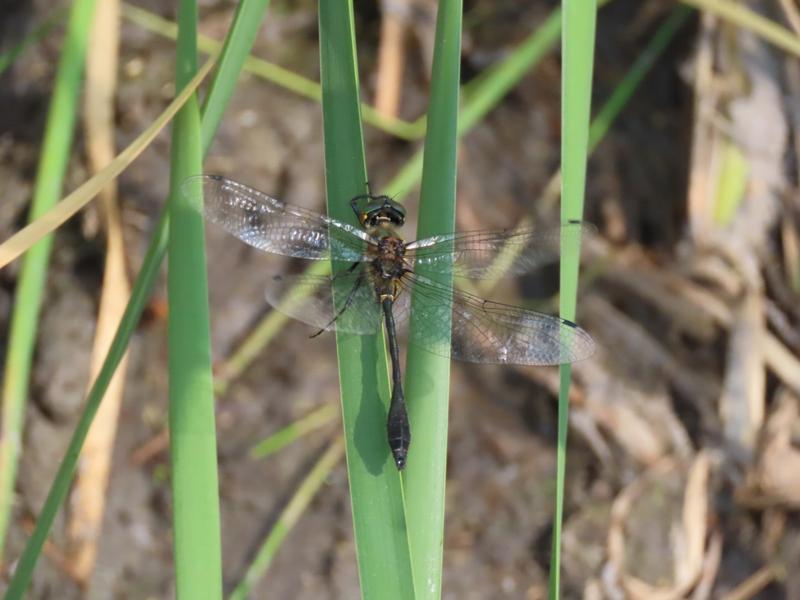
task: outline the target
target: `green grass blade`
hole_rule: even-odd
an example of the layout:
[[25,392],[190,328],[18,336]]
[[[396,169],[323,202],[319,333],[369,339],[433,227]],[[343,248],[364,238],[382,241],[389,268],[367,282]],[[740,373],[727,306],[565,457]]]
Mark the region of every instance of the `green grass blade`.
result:
[[736,215],[738,209],[745,197],[751,168],[746,156],[737,144],[730,139],[722,143],[715,175],[716,180],[715,184],[716,190],[714,201],[714,222],[721,228],[728,226]]
[[[592,74],[594,51],[595,27],[597,6],[594,1],[565,0],[562,24],[562,123],[561,132],[562,196],[561,221],[565,223],[574,220],[582,220],[590,123]],[[560,596],[560,555],[569,404],[568,396],[571,379],[571,365],[561,365],[560,370],[555,508],[549,594],[552,600]],[[579,239],[574,237],[570,240],[574,247],[562,247],[562,258],[560,265],[560,313],[563,318],[575,320],[579,258]],[[562,246],[569,242],[562,241]]]
[[305,478],[267,536],[241,581],[230,595],[228,600],[246,600],[251,589],[267,570],[284,540],[321,487],[325,480],[332,470],[341,459],[344,448],[343,440],[339,437],[329,447]]
[[[417,598],[439,598],[441,587],[449,395],[450,359],[409,346],[405,381],[412,431],[412,439],[404,478],[410,546]],[[418,239],[454,230],[455,221],[456,174],[460,76],[462,7],[461,0],[441,0],[438,11],[423,166]],[[432,302],[419,294],[412,298],[411,337],[418,327],[425,326],[415,320],[415,311],[427,311],[426,304]],[[418,272],[447,286],[452,285],[452,275],[432,272],[418,264]],[[450,322],[441,322],[442,343],[450,344]]]
[[[52,236],[47,236],[29,251],[23,260],[12,311],[2,393],[3,415],[0,436],[0,555],[2,551],[9,520],[22,438],[22,430],[39,315],[52,246]],[[29,218],[32,222],[56,203],[60,197],[63,180],[71,150],[85,59],[85,50],[95,4],[93,0],[76,0],[71,10],[48,112],[42,150],[37,172]]]
[[[319,83],[249,54],[244,62],[244,70],[273,83],[300,96],[319,102],[322,97],[321,87]],[[423,117],[411,123],[397,118],[382,115],[367,104],[362,103],[362,117],[365,122],[399,138],[412,141],[420,138],[425,132],[425,121]],[[122,13],[129,20],[147,29],[165,37],[175,39],[178,30],[175,24],[151,12],[129,4],[122,4]],[[220,43],[202,34],[198,39],[198,49],[203,52],[213,52],[219,49]]]
[[[501,62],[487,69],[487,71],[465,87],[463,104],[460,109],[458,124],[458,137],[465,135],[491,111],[519,81],[526,74],[545,56],[559,38],[561,27],[561,12],[555,9],[547,19]],[[385,193],[395,198],[401,198],[410,193],[421,177],[423,165],[423,150],[419,150],[394,177],[385,189]]]
[[336,421],[339,414],[339,408],[332,403],[327,403],[305,416],[293,422],[264,439],[250,450],[250,457],[254,459],[262,459],[276,453],[309,433]]
[[603,137],[604,138],[613,123],[627,104],[647,74],[673,38],[676,32],[683,26],[694,11],[686,6],[678,5],[672,11],[669,16],[658,29],[642,52],[638,56],[622,80],[615,88],[612,94],[597,113],[592,121],[589,132],[589,148],[592,152]]
[[[337,347],[348,472],[362,596],[366,598],[408,599],[414,596],[399,475],[389,454],[386,437],[386,419],[389,394],[386,354],[382,336],[359,336],[337,333]],[[320,33],[320,56],[324,125],[325,161],[328,210],[332,217],[354,224],[355,218],[349,206],[349,199],[364,192],[366,177],[362,133],[359,110],[359,92],[351,2],[319,2]]]
[[490,67],[478,77],[465,86],[464,92],[465,102],[459,117],[459,129],[467,132],[485,116],[554,45],[561,33],[561,11],[556,8],[544,22],[502,61]]
[[796,56],[800,56],[800,37],[793,32],[770,19],[755,12],[742,3],[729,0],[681,0],[686,4],[698,9],[712,13],[738,26],[751,31],[776,47]]
[[[235,87],[242,67],[248,56],[269,5],[269,0],[250,0],[240,2],[235,13],[233,21],[226,37],[215,77],[210,87],[210,91],[203,106],[202,147],[207,150],[210,146],[219,123]],[[226,81],[226,78],[233,78],[233,81]]]
[[[170,234],[168,263],[169,331],[169,416],[172,475],[175,570],[177,598],[221,598],[222,584],[216,438],[204,232],[202,208],[180,192],[180,186],[187,177],[202,172],[201,128],[198,104],[195,95],[178,113],[173,126],[170,189]],[[178,13],[179,27],[176,60],[176,89],[181,89],[196,72],[196,38],[197,14],[194,0],[181,0]]]
[[17,44],[4,52],[0,53],[0,75],[10,66],[31,46],[50,34],[55,27],[60,24],[67,13],[66,9],[62,7],[57,9],[41,23],[35,27]]
[[[561,10],[555,9],[546,20],[503,60],[489,68],[477,78],[464,87],[464,98],[460,111],[458,125],[458,137],[465,135],[502,101],[505,96],[551,49],[560,36],[561,28]],[[410,159],[385,188],[385,193],[395,198],[402,198],[410,192],[421,177],[423,161],[422,149]],[[603,6],[611,0],[598,0],[598,6]]]
[[289,317],[274,310],[269,312],[251,332],[235,352],[219,368],[215,378],[215,391],[217,395],[224,395],[232,382],[239,377],[250,364],[258,357],[260,353],[271,341],[288,321]]
[[[589,152],[592,154],[644,79],[646,75],[692,11],[684,6],[676,6],[670,15],[658,29],[642,52],[638,56],[625,75],[593,119],[589,131]],[[541,214],[548,212],[560,197],[561,171],[557,170],[550,178],[539,198],[538,211]],[[477,288],[479,295],[486,295],[495,285],[491,280],[485,280]],[[533,215],[527,215],[517,224],[516,228],[530,227],[534,220]],[[515,250],[507,248],[499,256],[503,260],[515,255]],[[499,266],[500,262],[495,263]]]

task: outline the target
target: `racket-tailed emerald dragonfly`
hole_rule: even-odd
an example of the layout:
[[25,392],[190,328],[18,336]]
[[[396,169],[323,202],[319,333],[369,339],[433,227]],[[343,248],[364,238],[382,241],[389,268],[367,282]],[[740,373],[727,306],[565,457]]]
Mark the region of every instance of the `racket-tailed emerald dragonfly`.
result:
[[[582,236],[591,226],[575,223],[544,230],[531,229],[446,233],[406,243],[395,231],[405,222],[405,209],[388,196],[369,193],[353,198],[350,203],[361,227],[356,227],[276,199],[240,183],[215,175],[199,175],[185,180],[182,192],[197,202],[202,193],[205,218],[250,245],[269,253],[312,260],[332,260],[348,266],[332,275],[276,275],[266,287],[266,300],[280,312],[317,328],[317,334],[332,330],[364,335],[375,334],[385,327],[392,367],[392,391],[387,420],[388,443],[398,470],[405,467],[411,435],[402,386],[397,327],[408,320],[412,309],[418,325],[409,332],[409,341],[435,354],[468,362],[529,365],[557,365],[585,359],[595,350],[591,335],[569,320],[481,298],[415,272],[415,267],[424,265],[426,272],[440,272],[463,278],[495,278],[526,273],[552,261],[558,256],[560,240],[566,236]],[[411,304],[412,295],[423,296],[424,302]]]

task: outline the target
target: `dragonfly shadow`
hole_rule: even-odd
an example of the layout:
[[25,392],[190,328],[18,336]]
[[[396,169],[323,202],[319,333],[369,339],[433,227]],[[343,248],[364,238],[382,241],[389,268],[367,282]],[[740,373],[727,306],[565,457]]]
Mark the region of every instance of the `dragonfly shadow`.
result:
[[[361,404],[358,409],[354,433],[354,442],[359,457],[370,474],[376,476],[382,472],[389,458],[389,450],[386,444],[386,432],[385,425],[387,418],[387,410],[384,404],[377,395],[377,390],[385,388],[379,384],[379,378],[383,377],[385,382],[386,375],[385,364],[381,370],[381,361],[374,361],[370,364],[368,360],[363,363],[363,379]],[[370,336],[364,336],[356,336],[361,346],[360,356],[370,356],[374,353],[377,343],[382,343],[382,337]]]

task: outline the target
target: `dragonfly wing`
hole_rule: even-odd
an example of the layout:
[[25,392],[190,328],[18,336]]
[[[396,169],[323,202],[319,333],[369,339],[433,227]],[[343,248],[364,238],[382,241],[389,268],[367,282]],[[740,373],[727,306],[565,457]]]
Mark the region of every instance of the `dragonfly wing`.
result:
[[298,275],[276,275],[270,281],[265,291],[267,301],[278,311],[292,318],[308,324],[320,330],[333,331],[333,330],[362,335],[374,334],[380,329],[382,316],[371,281],[364,270],[359,268],[332,276]]
[[493,279],[527,273],[557,260],[560,254],[561,240],[579,239],[595,231],[594,225],[576,222],[547,229],[523,229],[515,230],[479,231],[438,235],[409,243],[406,247],[415,264],[441,272],[447,272],[451,267],[454,276],[475,279]]
[[315,260],[333,258],[350,262],[357,262],[369,260],[364,251],[364,242],[375,243],[372,237],[362,230],[311,211],[284,203],[245,185],[220,176],[210,175],[201,175],[188,178],[181,186],[182,193],[194,201],[202,202],[205,217],[248,244],[265,251],[281,255]]
[[[462,361],[480,363],[534,365],[556,365],[574,362],[589,357],[594,351],[595,345],[590,335],[572,322],[519,307],[494,302],[448,287],[415,273],[407,273],[401,280],[401,286],[416,295],[411,305],[419,326],[410,329],[409,342],[439,355],[451,357]],[[452,333],[446,326],[451,316]],[[422,302],[417,302],[417,296],[422,297]]]

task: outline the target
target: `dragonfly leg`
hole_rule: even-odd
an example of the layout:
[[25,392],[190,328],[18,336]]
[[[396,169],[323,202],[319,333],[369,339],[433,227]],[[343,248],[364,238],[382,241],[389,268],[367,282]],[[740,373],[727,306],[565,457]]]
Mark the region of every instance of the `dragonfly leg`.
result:
[[357,204],[360,200],[371,199],[373,195],[369,194],[364,194],[353,197],[350,201],[350,206],[359,222],[363,224],[364,213],[360,210]]
[[388,415],[387,424],[388,443],[398,470],[402,470],[405,466],[411,438],[410,428],[402,386],[402,378],[400,370],[399,352],[395,324],[392,309],[393,301],[392,297],[386,297],[382,301],[391,361],[392,361],[392,393]]
[[[315,338],[323,333],[337,321],[341,316],[351,305],[354,300],[356,293],[362,284],[364,278],[362,273],[358,278],[348,294],[348,296],[343,306],[325,326],[310,336],[310,339]],[[354,263],[347,271],[348,273],[353,271],[360,263]]]

